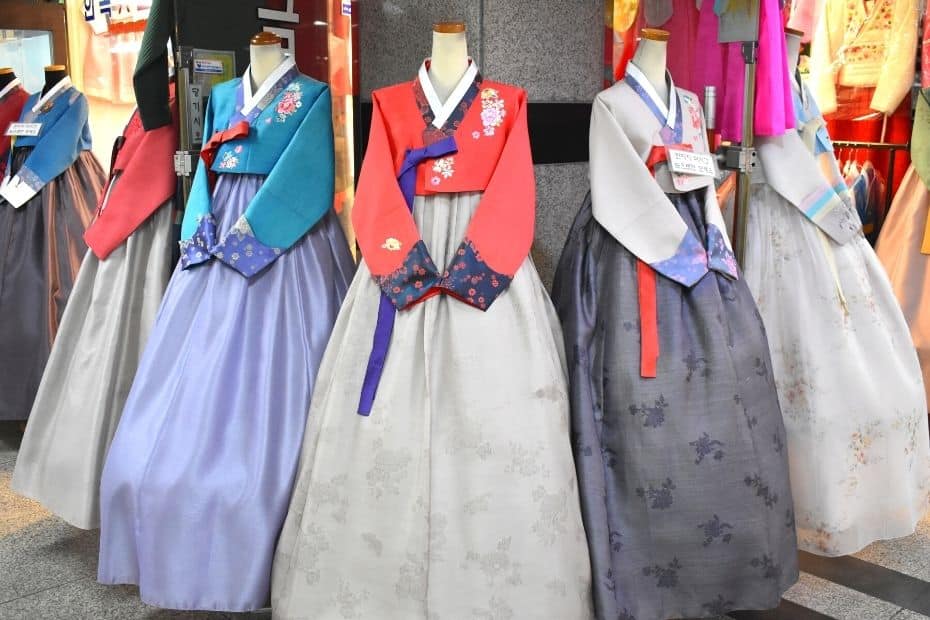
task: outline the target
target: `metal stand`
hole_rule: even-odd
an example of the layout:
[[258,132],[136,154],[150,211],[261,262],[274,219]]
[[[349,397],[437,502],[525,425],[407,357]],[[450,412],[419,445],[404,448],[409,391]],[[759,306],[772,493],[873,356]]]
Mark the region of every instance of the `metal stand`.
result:
[[755,165],[754,134],[754,105],[756,89],[756,75],[758,47],[758,41],[747,41],[742,43],[742,53],[745,64],[744,75],[744,95],[742,139],[738,164],[737,192],[735,218],[734,224],[736,235],[734,242],[736,256],[740,265],[744,264],[748,226],[748,212],[750,204],[750,196],[752,169]]

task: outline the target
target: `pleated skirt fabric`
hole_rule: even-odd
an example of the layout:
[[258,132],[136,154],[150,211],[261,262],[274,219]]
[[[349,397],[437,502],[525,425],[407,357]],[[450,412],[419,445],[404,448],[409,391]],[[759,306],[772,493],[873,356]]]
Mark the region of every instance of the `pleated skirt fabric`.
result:
[[76,527],[87,529],[99,528],[99,485],[104,462],[171,272],[171,258],[175,243],[173,201],[168,201],[102,262],[90,250],[85,255],[37,394],[18,455],[12,481],[12,490],[41,502],[49,510]]
[[[5,372],[0,373],[0,420],[24,420],[28,418],[54,340],[83,257],[87,249],[82,236],[92,217],[105,181],[104,173],[91,151],[82,151],[67,170],[44,186],[39,193],[18,209],[0,199],[0,317],[0,357]],[[14,149],[11,171],[14,175],[32,151],[31,146]]]
[[[590,572],[569,441],[567,388],[560,328],[549,298],[529,258],[486,313],[442,294],[398,313],[371,416],[357,415],[359,399],[382,293],[362,261],[343,306],[323,362],[305,436],[298,481],[275,558],[272,607],[275,618],[319,620],[366,618],[417,620],[457,620],[479,618],[553,618],[578,620],[590,618]],[[413,216],[436,264],[449,264],[481,197],[480,192],[416,197]]]
[[926,511],[930,489],[930,453],[925,392],[920,367],[905,320],[879,259],[862,235],[840,246],[827,237],[796,208],[765,184],[753,185],[749,210],[745,275],[759,307],[771,344],[773,368],[786,427],[800,549],[827,556],[849,555],[875,541],[910,535]]
[[[269,600],[272,557],[291,493],[310,399],[321,357],[355,267],[336,214],[331,212],[265,270],[248,279],[217,259],[188,269],[176,269],[170,281],[105,464],[101,484],[101,542],[98,578],[101,583],[138,583],[143,602],[165,608],[192,610],[245,611],[265,607]],[[211,198],[219,235],[232,228],[261,186],[265,177],[255,175],[220,175]]]
[[[658,275],[655,294],[660,353],[654,378],[642,377],[638,260],[594,219],[588,198],[575,220],[558,266],[553,294],[564,329],[571,381],[573,445],[593,569],[595,606],[598,620],[657,620],[721,616],[734,609],[776,608],[783,593],[798,577],[797,552],[784,427],[772,374],[765,331],[746,282],[712,270],[690,289]],[[703,190],[667,195],[696,239],[706,240]]]

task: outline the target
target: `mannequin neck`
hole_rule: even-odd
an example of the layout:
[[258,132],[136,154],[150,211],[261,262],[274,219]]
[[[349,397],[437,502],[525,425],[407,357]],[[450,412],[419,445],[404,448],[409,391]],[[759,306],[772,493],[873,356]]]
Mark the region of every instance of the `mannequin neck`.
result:
[[441,33],[433,31],[432,49],[428,74],[432,85],[438,97],[444,102],[456,87],[469,66],[469,61],[466,36],[465,32],[457,33]]
[[787,66],[789,75],[794,76],[797,68],[800,56],[800,50],[802,41],[801,37],[790,33],[786,33]]
[[639,43],[632,61],[641,71],[663,101],[668,101],[669,93],[666,75],[667,42],[643,38]]
[[285,55],[280,45],[250,45],[250,65],[249,72],[253,91],[254,93],[268,77],[280,64],[285,59]]
[[44,95],[59,82],[67,76],[67,72],[64,70],[53,70],[49,71],[45,71],[45,82],[42,91],[42,95]]
[[4,73],[0,73],[0,90],[1,90],[11,83],[17,77],[14,71],[9,71]]

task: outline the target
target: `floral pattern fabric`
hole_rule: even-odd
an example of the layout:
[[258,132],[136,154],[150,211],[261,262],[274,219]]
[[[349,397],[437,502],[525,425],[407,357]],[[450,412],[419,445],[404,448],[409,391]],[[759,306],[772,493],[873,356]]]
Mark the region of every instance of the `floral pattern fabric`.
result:
[[861,234],[841,246],[825,236],[806,217],[767,185],[754,185],[749,213],[745,277],[757,301],[772,345],[772,362],[787,429],[799,546],[809,552],[831,556],[851,554],[877,540],[910,535],[927,509],[930,478],[926,400],[920,367],[905,321],[886,276],[873,250]]
[[[314,391],[297,483],[273,564],[272,605],[275,618],[394,618],[408,620],[474,620],[531,618],[592,619],[590,571],[569,440],[567,388],[558,321],[530,259],[525,261],[503,296],[485,313],[443,294],[397,313],[390,347],[370,417],[355,415],[382,291],[362,261],[340,313]],[[481,198],[479,193],[416,196],[413,216],[431,255],[441,264],[454,264],[465,232]]]
[[[587,200],[572,228],[557,271],[553,295],[563,326],[569,367],[573,444],[585,525],[592,561],[596,615],[598,619],[653,620],[718,616],[734,609],[773,608],[799,574],[784,430],[764,331],[747,285],[731,277],[729,264],[712,268],[689,289],[670,278],[656,278],[656,299],[660,344],[656,378],[643,378],[640,373],[640,334],[636,257],[594,219]],[[667,194],[694,239],[715,243],[704,215],[703,189],[683,194]]]

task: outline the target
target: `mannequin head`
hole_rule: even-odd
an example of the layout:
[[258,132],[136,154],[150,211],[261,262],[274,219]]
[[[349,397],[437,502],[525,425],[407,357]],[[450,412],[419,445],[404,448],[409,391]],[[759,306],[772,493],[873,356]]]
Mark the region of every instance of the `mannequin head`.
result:
[[429,74],[430,80],[438,96],[444,101],[452,92],[467,69],[469,64],[469,60],[466,36],[466,26],[464,22],[441,22],[434,25],[432,35],[432,47]]
[[45,67],[45,82],[42,91],[43,96],[56,84],[67,76],[66,68],[65,65],[49,65]]
[[285,55],[283,50],[281,37],[273,33],[262,31],[253,36],[250,41],[250,66],[249,70],[253,91],[258,88],[284,59]]

